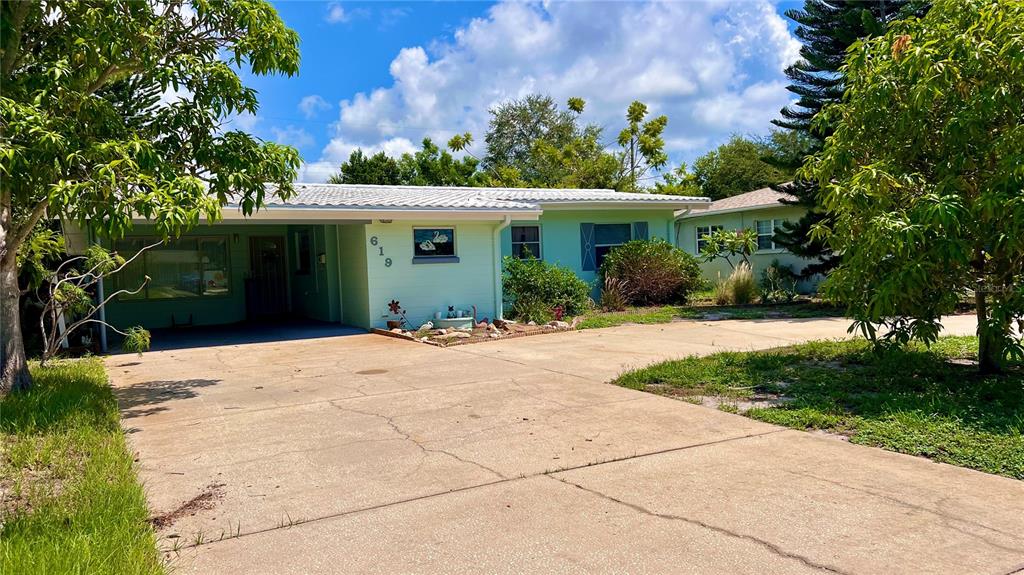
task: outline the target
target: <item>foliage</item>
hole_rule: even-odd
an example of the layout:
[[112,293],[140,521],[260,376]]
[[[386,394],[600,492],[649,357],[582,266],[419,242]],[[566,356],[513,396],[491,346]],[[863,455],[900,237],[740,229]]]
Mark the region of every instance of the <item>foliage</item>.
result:
[[699,265],[693,256],[661,239],[647,240],[633,240],[611,250],[604,259],[599,272],[607,289],[609,278],[619,279],[618,289],[629,305],[658,305],[672,303],[684,303],[692,292],[704,286]]
[[[720,319],[812,318],[841,316],[841,309],[830,306],[814,303],[796,303],[782,308],[774,306],[759,306],[725,307],[702,305],[674,306],[661,306],[645,308],[628,308],[622,311],[603,312],[587,314],[577,328],[581,329],[611,327],[625,324],[653,324],[666,323],[683,319],[692,319],[701,320],[713,317]],[[728,304],[728,298],[722,305]]]
[[512,305],[510,312],[512,317],[522,322],[533,322],[539,324],[543,324],[551,321],[554,316],[553,308],[545,302],[531,297],[523,297],[515,300]]
[[723,278],[719,277],[714,283],[713,300],[715,304],[721,306],[730,304],[732,301],[732,290],[728,278]]
[[561,306],[565,314],[569,316],[579,315],[591,306],[590,286],[582,280],[569,268],[552,264],[534,258],[522,259],[506,256],[503,261],[503,286],[504,298],[512,304],[510,309],[515,316],[527,310],[534,311],[542,309],[550,315],[555,307]]
[[797,295],[797,285],[799,277],[789,265],[783,265],[776,259],[762,271],[759,285],[762,304],[791,303]]
[[[94,317],[102,307],[119,295],[139,293],[149,281],[148,277],[134,290],[122,289],[105,296],[102,301],[94,301],[93,293],[96,285],[122,270],[145,251],[159,244],[154,244],[145,247],[128,260],[97,245],[89,246],[86,255],[67,259],[52,271],[46,270],[47,281],[34,291],[42,310],[39,324],[43,343],[41,365],[45,366],[47,361],[59,354],[62,348],[62,340],[88,324],[100,324],[124,336],[123,350],[139,353],[149,349],[151,339],[148,331],[140,327],[132,327],[124,332]],[[82,264],[82,270],[76,269],[75,264]]]
[[[888,22],[926,9],[929,3],[919,0],[886,0],[879,2],[837,2],[830,0],[805,0],[803,9],[787,10],[786,15],[798,24],[794,34],[802,40],[801,59],[786,69],[785,73],[792,83],[786,88],[797,97],[796,102],[781,109],[782,118],[773,120],[774,124],[786,129],[788,134],[798,135],[808,141],[809,147],[797,156],[784,154],[776,155],[772,163],[784,169],[792,170],[802,166],[804,157],[820,150],[825,138],[832,133],[832,126],[812,123],[826,105],[841,102],[845,84],[841,69],[848,49],[856,40],[883,33]],[[804,278],[829,273],[841,260],[821,239],[812,237],[811,229],[827,222],[829,217],[819,201],[819,187],[812,179],[798,178],[791,184],[772,188],[794,195],[797,200],[782,202],[806,208],[806,212],[799,220],[784,223],[774,238],[775,243],[803,258],[816,261],[805,266],[801,273]]]
[[163,574],[142,486],[135,477],[135,468],[120,425],[116,399],[110,389],[100,359],[53,361],[48,367],[32,367],[35,384],[29,391],[0,398],[0,442],[4,447],[4,457],[0,458],[0,481],[5,487],[5,502],[0,514],[0,573],[25,573]]
[[446,149],[439,148],[430,138],[424,138],[421,149],[413,154],[404,153],[398,162],[400,171],[400,183],[405,185],[420,186],[477,186],[486,184],[477,169],[479,161],[469,156],[457,159]]
[[615,277],[609,276],[605,276],[603,280],[603,284],[600,297],[600,302],[601,308],[605,311],[622,311],[629,305],[628,294],[628,285],[625,280]]
[[915,344],[904,350],[875,351],[864,341],[819,341],[787,348],[758,352],[730,352],[666,362],[624,374],[615,383],[640,390],[656,384],[661,394],[667,385],[674,395],[697,397],[709,395],[732,398],[781,394],[788,400],[773,407],[757,407],[745,412],[746,416],[800,429],[821,429],[848,437],[852,443],[873,446],[1024,480],[1024,389],[1024,365],[1003,376],[982,376],[965,364],[976,359],[977,339],[972,337],[942,337],[929,348]]
[[641,190],[643,182],[651,170],[659,170],[667,164],[668,158],[664,151],[665,142],[662,135],[668,122],[667,116],[662,115],[646,120],[648,109],[645,103],[633,100],[626,112],[627,125],[619,134],[617,142],[621,149],[621,168],[617,190],[627,192],[636,192]]
[[[793,171],[786,171],[765,160],[776,151],[770,145],[738,136],[734,136],[728,142],[700,157],[693,164],[693,179],[700,191],[700,195],[709,197],[715,200],[748,192],[774,184],[783,182],[791,178]],[[791,151],[782,153],[796,153]]]
[[673,169],[662,173],[662,179],[654,184],[653,192],[658,194],[671,195],[696,196],[701,196],[702,192],[697,184],[695,175],[689,172],[685,163],[680,163],[680,165]]
[[739,305],[745,305],[753,302],[758,292],[758,287],[755,281],[752,269],[748,262],[741,262],[732,271],[727,281],[728,288],[730,296],[730,302]]
[[[980,369],[995,372],[1010,357],[1024,357],[1019,328],[1024,328],[1024,141],[1024,97],[1024,2],[1017,0],[1003,2],[942,0],[934,3],[925,18],[911,18],[892,24],[885,35],[853,46],[846,69],[848,91],[842,103],[827,107],[819,122],[836,129],[821,153],[804,169],[811,179],[829,183],[821,199],[835,221],[815,228],[844,259],[824,284],[827,295],[847,304],[857,327],[872,340],[902,344],[913,338],[932,343],[937,337],[940,317],[951,312],[965,290],[974,290],[979,325]],[[878,325],[886,332],[879,338]]]
[[401,172],[398,161],[388,156],[383,152],[367,157],[361,149],[356,149],[349,155],[349,159],[341,164],[338,174],[332,175],[327,182],[334,184],[362,184],[385,185],[399,185],[403,183],[401,179]]
[[[0,138],[4,143],[0,155],[0,327],[4,331],[2,389],[29,385],[20,330],[16,255],[41,220],[58,218],[94,226],[103,236],[121,237],[138,215],[150,221],[162,235],[173,236],[205,219],[215,221],[230,197],[248,215],[259,207],[268,191],[287,198],[300,159],[294,149],[259,140],[244,132],[224,129],[222,122],[234,114],[254,114],[259,107],[256,92],[242,83],[238,69],[245,67],[254,75],[298,73],[298,35],[286,27],[270,5],[260,0],[185,3],[96,0],[56,0],[49,2],[4,2],[0,11],[4,43],[0,64]],[[160,93],[173,91],[180,97],[170,103],[158,101]]]
[[[718,229],[700,239],[705,240],[705,245],[701,252],[701,257],[704,262],[710,262],[716,259],[723,259],[728,263],[731,269],[735,269],[740,262],[750,265],[749,257],[757,248],[757,238],[756,231],[751,229],[733,230]],[[732,258],[739,258],[739,262],[734,262]]]

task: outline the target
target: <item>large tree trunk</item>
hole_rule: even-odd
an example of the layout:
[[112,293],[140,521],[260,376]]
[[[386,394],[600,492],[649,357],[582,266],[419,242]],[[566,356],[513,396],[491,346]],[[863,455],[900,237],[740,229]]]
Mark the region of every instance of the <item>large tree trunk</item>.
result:
[[0,258],[0,334],[2,341],[0,350],[0,397],[11,391],[27,390],[31,384],[31,378],[28,370],[20,320],[20,293],[18,282],[17,265],[13,258]]
[[976,289],[975,295],[977,322],[977,334],[979,342],[978,360],[980,372],[984,374],[993,374],[1001,372],[1003,355],[1002,342],[1002,336],[989,317],[988,310],[988,303],[983,289]]

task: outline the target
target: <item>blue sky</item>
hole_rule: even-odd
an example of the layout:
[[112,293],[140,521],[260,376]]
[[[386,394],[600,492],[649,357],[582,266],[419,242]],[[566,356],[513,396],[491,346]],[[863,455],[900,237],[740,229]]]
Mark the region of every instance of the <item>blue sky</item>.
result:
[[297,147],[304,159],[301,181],[324,181],[355,147],[397,155],[415,148],[425,135],[444,143],[452,134],[470,131],[476,136],[479,153],[490,106],[531,93],[548,93],[560,101],[576,95],[588,101],[583,120],[604,126],[609,145],[622,125],[626,105],[635,98],[648,103],[654,113],[668,115],[667,148],[674,163],[691,160],[733,135],[766,133],[779,108],[791,99],[781,70],[796,57],[799,44],[792,35],[793,25],[780,13],[801,3],[764,0],[713,0],[663,3],[633,2],[570,3],[396,2],[276,2],[282,19],[300,34],[302,62],[297,78],[244,76],[247,84],[259,90],[261,107],[256,117],[235,118],[233,125],[262,137]]

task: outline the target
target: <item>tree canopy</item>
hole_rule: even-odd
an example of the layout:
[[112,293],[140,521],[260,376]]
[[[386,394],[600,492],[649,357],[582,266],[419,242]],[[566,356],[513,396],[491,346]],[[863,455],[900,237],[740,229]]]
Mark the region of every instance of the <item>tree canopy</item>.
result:
[[[928,3],[920,0],[881,0],[866,2],[859,0],[805,0],[802,8],[787,10],[785,15],[797,23],[795,34],[802,42],[801,59],[787,68],[785,72],[791,83],[786,89],[797,97],[796,102],[783,108],[779,119],[773,120],[774,124],[804,138],[810,146],[801,157],[780,157],[773,163],[784,170],[797,170],[803,163],[803,156],[819,151],[824,140],[833,131],[831,126],[814,120],[823,107],[841,101],[845,86],[842,69],[848,48],[858,40],[883,33],[890,21],[924,10]],[[804,216],[794,222],[785,222],[777,232],[774,241],[794,254],[813,261],[800,274],[805,277],[827,273],[837,265],[840,259],[825,243],[812,237],[811,229],[828,218],[819,200],[819,187],[815,181],[799,178],[786,186],[773,185],[775,189],[795,196],[796,200],[787,203],[804,207],[807,211]]]
[[779,167],[768,160],[775,154],[793,154],[791,141],[783,132],[778,132],[766,140],[759,141],[735,135],[726,143],[700,157],[693,164],[693,179],[700,194],[716,200],[732,196],[786,181],[792,177],[792,172]]
[[[299,61],[298,36],[285,26],[271,6],[261,0],[139,2],[128,0],[50,0],[42,2],[4,2],[0,8],[2,40],[0,48],[0,232],[0,330],[4,331],[2,387],[25,386],[29,382],[19,324],[17,253],[41,220],[61,218],[90,226],[103,236],[118,237],[130,229],[133,217],[145,217],[165,236],[173,236],[205,219],[215,220],[230,197],[239,202],[244,213],[252,213],[263,201],[267,182],[276,184],[277,194],[288,196],[299,161],[296,150],[225,128],[224,120],[235,114],[257,112],[256,92],[242,83],[237,71],[245,67],[255,74],[296,74]],[[155,92],[178,95],[171,101],[137,110],[142,95]]]
[[950,313],[965,294],[973,294],[978,315],[979,363],[983,371],[998,371],[1008,357],[1024,355],[1019,334],[1024,330],[1024,3],[1020,0],[938,0],[923,18],[914,17],[893,23],[884,36],[854,44],[845,71],[848,90],[842,102],[826,107],[817,122],[834,130],[822,150],[804,169],[806,177],[825,183],[821,200],[833,219],[814,231],[844,258],[825,283],[826,294],[846,303],[858,327],[875,340],[902,343],[914,338],[930,343],[937,335],[941,316]]

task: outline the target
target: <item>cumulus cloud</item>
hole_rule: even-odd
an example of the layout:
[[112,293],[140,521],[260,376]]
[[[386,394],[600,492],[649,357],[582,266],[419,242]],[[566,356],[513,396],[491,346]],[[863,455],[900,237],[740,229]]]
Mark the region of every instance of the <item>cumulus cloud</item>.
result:
[[406,153],[413,153],[418,150],[418,146],[408,139],[399,137],[385,140],[372,144],[359,144],[348,141],[340,137],[333,138],[324,149],[318,161],[304,164],[300,169],[298,176],[298,181],[307,182],[324,182],[332,175],[336,174],[341,164],[347,160],[353,151],[360,149],[369,156],[381,152],[393,157],[398,157]]
[[271,132],[273,136],[273,140],[278,143],[295,147],[300,149],[308,146],[312,146],[315,142],[314,137],[302,128],[289,125],[284,128],[272,127]]
[[326,101],[323,97],[317,94],[314,94],[303,97],[298,104],[299,109],[307,119],[311,119],[317,116],[321,112],[331,109],[331,104]]
[[339,2],[333,2],[327,5],[327,12],[325,16],[325,21],[332,24],[349,21],[350,16]]
[[789,34],[785,20],[768,0],[717,0],[708,2],[626,3],[500,3],[456,31],[451,40],[403,48],[390,64],[391,84],[342,99],[332,131],[332,145],[360,145],[365,149],[400,140],[416,142],[427,135],[442,143],[454,134],[469,131],[475,133],[479,153],[491,106],[532,93],[548,93],[561,103],[575,95],[588,100],[584,120],[604,126],[609,142],[623,125],[626,107],[635,99],[643,100],[654,114],[668,114],[667,146],[674,157],[689,158],[736,132],[765,131],[789,99],[782,70],[798,58],[799,42]]

